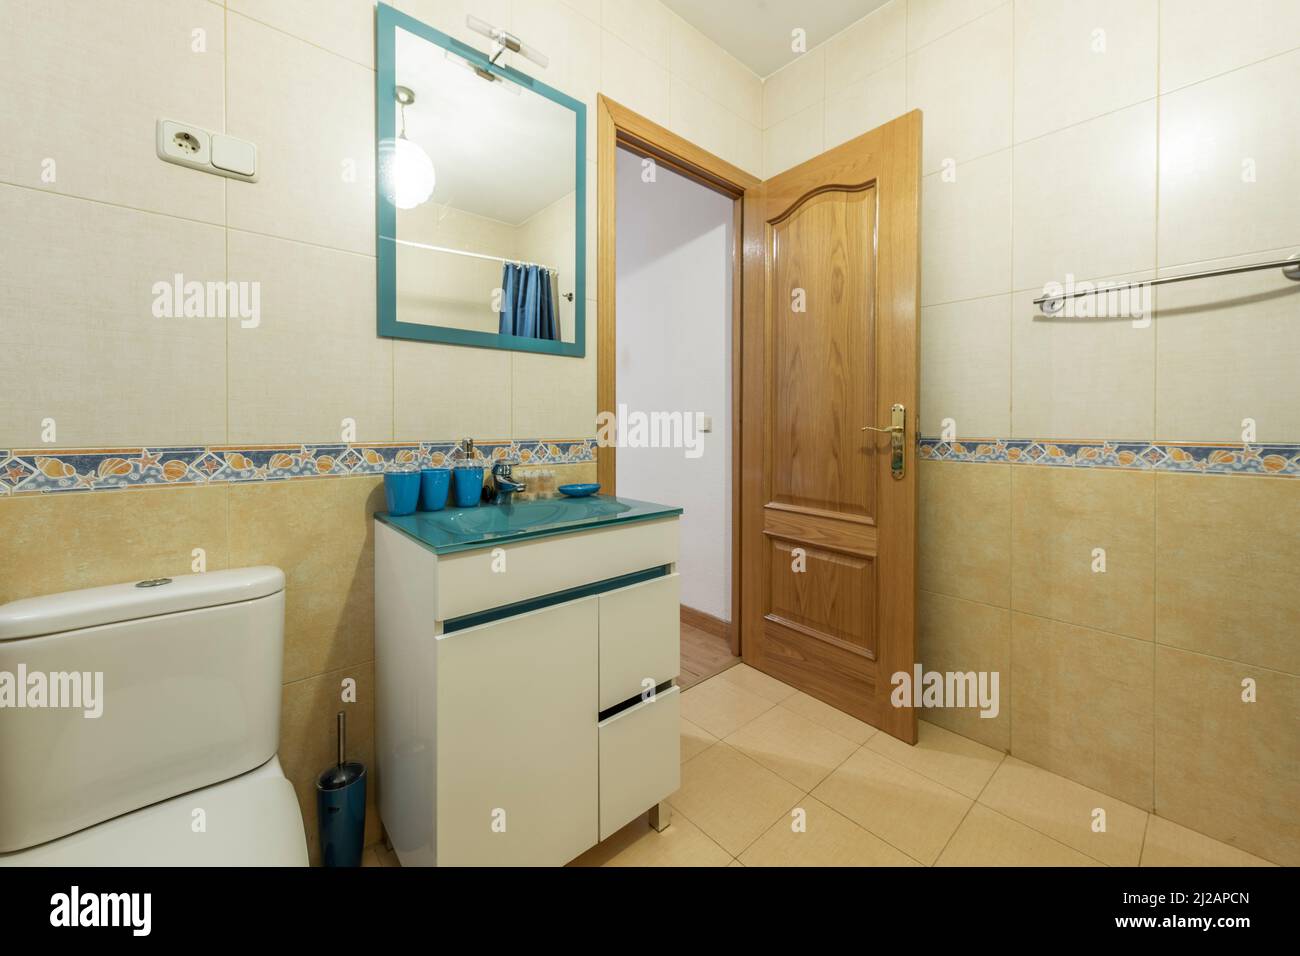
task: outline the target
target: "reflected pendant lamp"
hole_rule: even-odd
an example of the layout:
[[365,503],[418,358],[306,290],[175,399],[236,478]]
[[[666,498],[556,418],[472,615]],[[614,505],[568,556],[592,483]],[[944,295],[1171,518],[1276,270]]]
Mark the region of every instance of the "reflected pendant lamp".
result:
[[414,92],[405,86],[395,86],[395,97],[401,109],[401,131],[398,139],[385,141],[381,153],[381,174],[387,196],[396,208],[411,209],[427,201],[432,194],[436,183],[436,175],[432,160],[420,146],[407,138],[404,109],[415,101]]

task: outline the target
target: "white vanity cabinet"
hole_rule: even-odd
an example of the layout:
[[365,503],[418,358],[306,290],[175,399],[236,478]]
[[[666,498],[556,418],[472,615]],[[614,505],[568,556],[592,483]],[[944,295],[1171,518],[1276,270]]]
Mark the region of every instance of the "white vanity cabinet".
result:
[[677,520],[674,516],[441,554],[406,531],[376,520],[376,779],[381,820],[403,865],[562,865],[667,798],[679,785],[679,582],[676,572]]

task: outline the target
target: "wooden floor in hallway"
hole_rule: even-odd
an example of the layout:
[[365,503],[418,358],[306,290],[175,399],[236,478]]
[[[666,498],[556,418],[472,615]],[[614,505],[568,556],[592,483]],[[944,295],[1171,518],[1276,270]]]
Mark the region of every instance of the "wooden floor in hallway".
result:
[[679,686],[684,690],[718,674],[739,663],[742,659],[732,654],[729,643],[725,637],[707,632],[683,621],[681,625],[681,640]]

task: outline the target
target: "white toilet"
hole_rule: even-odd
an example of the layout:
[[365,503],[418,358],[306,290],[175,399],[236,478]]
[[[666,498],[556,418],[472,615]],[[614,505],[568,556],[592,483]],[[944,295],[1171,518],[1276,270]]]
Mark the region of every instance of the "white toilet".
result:
[[15,601],[0,607],[0,865],[306,866],[308,859],[303,823],[295,793],[276,757],[280,719],[285,577],[278,567],[255,567],[103,587]]

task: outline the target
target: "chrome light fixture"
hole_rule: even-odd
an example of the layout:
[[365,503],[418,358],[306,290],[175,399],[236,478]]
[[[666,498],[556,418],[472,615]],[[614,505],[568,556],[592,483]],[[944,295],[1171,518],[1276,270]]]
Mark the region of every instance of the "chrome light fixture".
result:
[[398,209],[411,209],[425,202],[430,198],[436,184],[436,172],[432,161],[424,149],[406,137],[405,108],[415,102],[415,95],[409,87],[395,86],[395,98],[401,109],[401,130],[399,136],[382,144],[380,162],[380,176],[388,197]]
[[494,49],[490,59],[493,64],[507,51],[521,55],[545,69],[549,64],[549,58],[539,51],[525,44],[516,36],[473,15],[467,15],[466,22],[468,28],[492,40],[494,44]]

